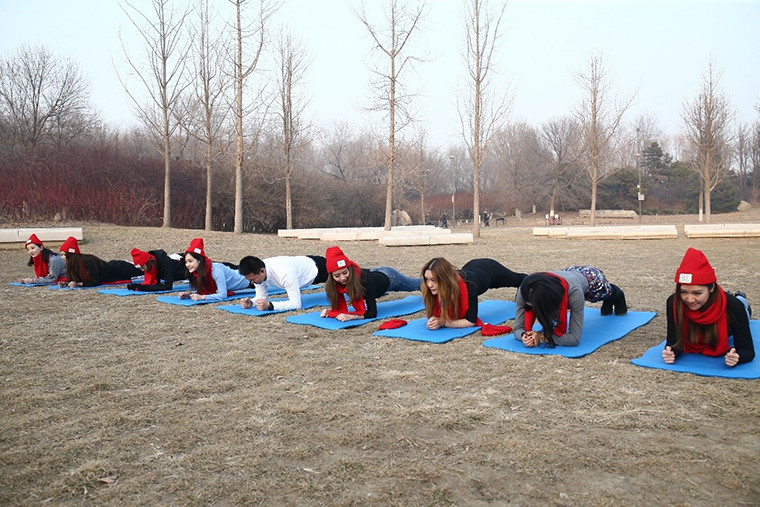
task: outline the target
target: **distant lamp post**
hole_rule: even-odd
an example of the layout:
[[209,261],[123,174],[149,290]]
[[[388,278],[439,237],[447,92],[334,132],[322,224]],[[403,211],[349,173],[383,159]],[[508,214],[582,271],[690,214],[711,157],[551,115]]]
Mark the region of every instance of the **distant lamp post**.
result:
[[455,213],[455,205],[456,183],[456,174],[454,170],[454,156],[450,154],[449,158],[451,163],[452,168],[453,182],[453,190],[451,198],[452,206],[452,224],[456,224]]
[[642,176],[641,175],[641,166],[640,159],[641,155],[640,140],[640,128],[636,127],[636,153],[635,158],[636,162],[636,166],[638,174],[637,194],[638,206],[639,207],[638,214],[638,221],[640,225],[642,221],[642,205],[643,195],[641,191]]

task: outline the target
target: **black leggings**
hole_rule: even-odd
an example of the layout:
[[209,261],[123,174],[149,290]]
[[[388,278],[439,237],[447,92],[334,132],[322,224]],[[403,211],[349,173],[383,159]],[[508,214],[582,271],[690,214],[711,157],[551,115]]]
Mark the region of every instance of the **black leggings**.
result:
[[329,275],[326,266],[326,258],[321,256],[316,256],[308,255],[308,257],[314,261],[317,267],[318,271],[317,275],[312,283],[316,284],[325,283]]
[[469,260],[461,269],[465,279],[473,282],[478,287],[478,296],[490,289],[509,287],[519,287],[523,280],[528,274],[513,272],[495,260],[486,258]]

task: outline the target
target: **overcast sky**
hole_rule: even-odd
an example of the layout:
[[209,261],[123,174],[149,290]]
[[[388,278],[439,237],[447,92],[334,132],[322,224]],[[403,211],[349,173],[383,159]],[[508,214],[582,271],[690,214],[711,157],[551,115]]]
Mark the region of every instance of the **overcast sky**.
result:
[[[666,136],[679,133],[683,101],[695,97],[710,57],[722,72],[721,87],[736,111],[739,122],[752,122],[760,117],[754,107],[760,100],[760,1],[740,0],[691,1],[555,0],[512,0],[507,7],[503,37],[498,50],[498,86],[514,96],[511,118],[538,126],[544,121],[572,113],[582,94],[573,76],[586,68],[591,53],[602,53],[613,89],[621,96],[637,95],[627,119],[631,121],[643,114],[652,115]],[[0,0],[0,57],[5,57],[23,45],[44,45],[55,54],[76,60],[91,85],[92,101],[106,122],[122,125],[134,124],[130,103],[118,80],[115,68],[124,64],[118,30],[128,37],[134,30],[115,0]],[[370,40],[353,12],[361,3],[352,0],[285,0],[273,28],[284,22],[298,34],[313,58],[308,74],[309,114],[319,126],[326,127],[343,120],[361,129],[377,123],[378,117],[365,111],[370,102]],[[456,102],[465,84],[463,15],[464,0],[428,0],[429,13],[417,36],[417,54],[427,54],[427,62],[418,65],[415,72],[404,76],[411,89],[420,92],[419,119],[435,147],[461,142]],[[228,0],[215,0],[220,16],[230,12]],[[148,0],[134,0],[133,4],[149,6]],[[375,7],[381,0],[369,0]]]

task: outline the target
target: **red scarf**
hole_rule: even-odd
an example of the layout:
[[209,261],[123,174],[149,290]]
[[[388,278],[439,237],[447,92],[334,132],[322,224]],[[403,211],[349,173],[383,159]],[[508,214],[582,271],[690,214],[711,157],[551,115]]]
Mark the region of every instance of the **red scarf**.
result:
[[37,278],[42,278],[46,277],[49,273],[49,267],[48,263],[44,259],[43,253],[41,252],[37,256],[32,258],[35,274]]
[[154,261],[154,264],[152,268],[144,273],[144,279],[141,285],[154,285],[158,284],[158,270],[155,257],[152,255],[150,255],[150,259]]
[[[467,285],[466,284],[459,274],[457,274],[459,293],[459,315],[457,316],[453,315],[451,308],[449,311],[449,320],[455,320],[464,318],[469,308],[468,293]],[[440,303],[440,299],[437,295],[435,298],[435,304],[433,310],[433,316],[439,318],[441,317],[442,312]],[[478,326],[482,326],[482,322],[480,318],[477,318],[476,325]]]
[[[560,282],[564,290],[564,294],[561,301],[557,320],[557,324],[552,331],[555,336],[562,337],[567,331],[568,291],[569,293],[567,281],[564,278],[553,273],[547,273],[546,274],[556,277]],[[532,308],[527,310],[527,307],[524,311],[525,321],[525,331],[531,331],[535,320],[535,314]]]
[[[340,314],[347,314],[364,315],[366,312],[365,302],[363,298],[352,300],[351,303],[355,311],[351,312],[348,311],[347,304],[344,295],[347,293],[347,288],[345,284],[340,284],[336,283],[335,286],[338,293],[344,296],[339,298],[338,299],[338,309],[332,309],[328,312],[328,316],[333,318]],[[361,270],[358,265],[352,263],[351,269],[352,268],[356,276],[361,276]]]
[[[693,311],[683,304],[684,348],[684,353],[700,353],[704,355],[717,357],[725,355],[730,349],[728,342],[728,329],[726,311],[726,295],[722,288],[716,284],[717,296],[713,304],[706,309]],[[688,325],[689,321],[702,326],[717,324],[718,340],[715,347],[703,342],[704,336],[700,330],[700,343],[691,343],[688,338]],[[677,294],[674,298],[674,305],[673,310],[675,316],[676,304],[676,298],[681,296]]]
[[205,265],[206,279],[207,285],[202,291],[198,289],[197,282],[198,275],[197,271],[191,275],[195,280],[195,285],[197,293],[201,295],[206,295],[215,294],[217,291],[217,286],[212,276],[212,261],[208,257],[204,256],[205,260]]

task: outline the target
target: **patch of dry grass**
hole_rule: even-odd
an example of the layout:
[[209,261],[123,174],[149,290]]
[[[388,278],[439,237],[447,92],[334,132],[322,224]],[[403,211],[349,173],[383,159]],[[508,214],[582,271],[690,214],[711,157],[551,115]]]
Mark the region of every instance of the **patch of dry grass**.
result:
[[[529,357],[483,347],[480,334],[438,345],[372,337],[373,325],[340,332],[290,325],[283,314],[258,319],[217,311],[213,305],[185,308],[158,303],[153,296],[119,298],[94,292],[0,287],[0,427],[0,500],[1,504],[72,503],[85,499],[104,504],[387,504],[392,505],[569,504],[752,504],[760,497],[759,382],[698,377],[636,367],[628,362],[664,337],[664,316],[583,358]],[[744,289],[760,307],[757,240],[566,241],[532,237],[527,227],[490,227],[474,246],[384,248],[373,242],[344,243],[346,254],[363,266],[389,265],[414,275],[429,257],[442,255],[459,265],[474,257],[494,257],[513,269],[528,272],[581,263],[596,265],[626,291],[631,309],[660,311],[673,288],[672,275],[688,245],[705,250],[726,289]],[[127,258],[132,247],[182,251],[193,237],[202,235],[212,259],[235,261],[250,253],[262,256],[323,253],[328,244],[257,235],[85,225],[83,250],[107,258]],[[22,249],[0,250],[7,282],[29,272]],[[514,288],[489,291],[487,298],[514,298]],[[759,220],[758,212],[731,216],[734,221]]]

